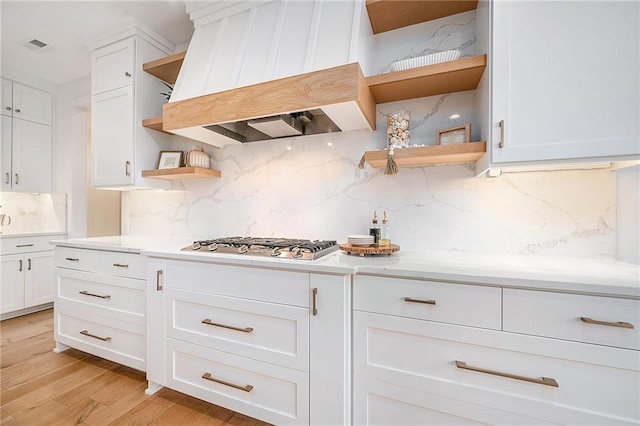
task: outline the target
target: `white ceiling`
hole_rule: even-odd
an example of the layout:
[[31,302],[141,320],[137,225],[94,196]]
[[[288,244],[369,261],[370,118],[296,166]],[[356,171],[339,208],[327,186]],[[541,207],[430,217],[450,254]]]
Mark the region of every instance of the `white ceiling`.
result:
[[[65,1],[43,0],[39,1],[17,0],[0,0],[1,34],[1,60],[3,74],[9,73],[13,75],[23,73],[43,80],[53,85],[58,85],[90,75],[90,55],[87,43],[104,34],[113,28],[118,28],[130,23],[138,22],[159,34],[175,45],[182,45],[189,41],[193,32],[193,25],[185,11],[184,2],[175,0],[151,1],[138,0],[134,1],[96,1],[92,0],[76,1]],[[50,45],[39,52],[34,52],[20,45],[34,38]]]

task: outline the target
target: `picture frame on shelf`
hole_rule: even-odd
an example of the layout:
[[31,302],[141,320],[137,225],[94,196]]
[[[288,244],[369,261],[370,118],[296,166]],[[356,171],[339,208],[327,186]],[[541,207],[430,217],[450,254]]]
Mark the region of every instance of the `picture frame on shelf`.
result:
[[440,130],[436,131],[436,145],[444,145],[462,143],[466,143],[470,142],[471,127],[471,123],[467,123],[463,125]]
[[182,166],[183,162],[183,151],[160,151],[157,169],[167,169],[178,168]]

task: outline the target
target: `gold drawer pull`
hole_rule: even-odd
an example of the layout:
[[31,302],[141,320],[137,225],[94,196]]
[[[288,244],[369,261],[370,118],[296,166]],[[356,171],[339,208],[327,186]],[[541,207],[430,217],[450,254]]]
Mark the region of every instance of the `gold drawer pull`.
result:
[[317,316],[318,312],[318,290],[317,288],[313,288],[312,291],[312,314],[313,316]]
[[213,322],[209,319],[205,319],[200,322],[207,325],[209,325],[224,328],[242,332],[249,333],[253,331],[253,328],[249,327],[241,328]]
[[554,387],[559,387],[559,386],[556,380],[552,378],[543,377],[539,379],[499,372],[497,371],[484,369],[476,367],[467,366],[466,362],[460,361],[455,361],[457,367],[463,369],[499,376],[528,382],[538,384]]
[[109,342],[111,341],[111,337],[102,337],[91,334],[86,330],[82,330],[80,333],[80,334],[97,339],[102,341]]
[[592,319],[588,317],[580,317],[581,321],[585,323],[601,325],[615,327],[630,329],[634,329],[634,325],[630,323],[626,322],[611,322],[596,320]]
[[242,386],[238,385],[218,379],[212,377],[210,373],[206,373],[201,376],[201,378],[221,384],[241,390],[247,392],[251,392],[254,386],[250,385]]
[[130,265],[126,264],[113,263],[114,268],[115,267],[128,268],[129,266]]
[[404,297],[404,301],[407,302],[414,303],[427,304],[432,305],[436,305],[436,301],[434,300],[426,300],[414,299],[410,297]]
[[67,257],[64,259],[68,261],[78,262],[79,260],[79,258],[75,258]]
[[90,293],[87,291],[80,291],[79,294],[105,299],[109,299],[112,297],[109,295],[101,295]]

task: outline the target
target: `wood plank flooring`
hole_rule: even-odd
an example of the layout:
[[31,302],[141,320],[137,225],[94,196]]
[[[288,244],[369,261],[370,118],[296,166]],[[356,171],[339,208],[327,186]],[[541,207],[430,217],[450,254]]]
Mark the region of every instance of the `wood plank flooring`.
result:
[[51,309],[0,322],[0,426],[27,425],[171,425],[264,426],[268,424],[166,388],[153,395],[145,395],[146,382],[144,373],[73,349],[58,354],[53,352],[53,313]]

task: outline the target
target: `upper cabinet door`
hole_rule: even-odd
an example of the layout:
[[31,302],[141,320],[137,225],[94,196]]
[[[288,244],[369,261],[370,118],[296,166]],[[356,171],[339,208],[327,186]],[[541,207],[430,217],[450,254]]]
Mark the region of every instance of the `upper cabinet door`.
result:
[[12,116],[13,112],[12,84],[12,81],[4,79],[1,79],[2,83],[1,92],[1,99],[0,101],[1,105],[1,109],[0,114],[8,116]]
[[[495,1],[493,5],[493,51],[491,57],[493,69],[492,85],[493,107],[491,134],[492,163],[500,163],[551,160],[593,159],[640,154],[640,3],[620,1],[545,2]],[[499,127],[503,119],[504,128]]]
[[2,79],[2,85],[1,114],[7,116],[35,122],[47,125],[52,125],[53,99],[52,94],[47,92],[17,83],[6,79]]
[[50,126],[24,120],[14,120],[12,124],[12,191],[46,193],[52,192],[52,132]]
[[135,68],[135,41],[132,37],[112,44],[103,48],[98,49],[92,52],[92,95],[131,85],[133,84]]
[[12,187],[12,179],[13,175],[12,168],[12,119],[6,116],[1,116],[1,134],[0,165],[1,180],[0,187],[3,191],[11,191]]
[[37,89],[13,82],[13,117],[21,119],[51,126],[52,122],[53,98],[51,94]]
[[134,184],[134,173],[141,173],[135,170],[134,157],[135,151],[134,138],[133,87],[129,86],[112,91],[92,96],[92,147],[93,169],[93,187],[129,185]]

